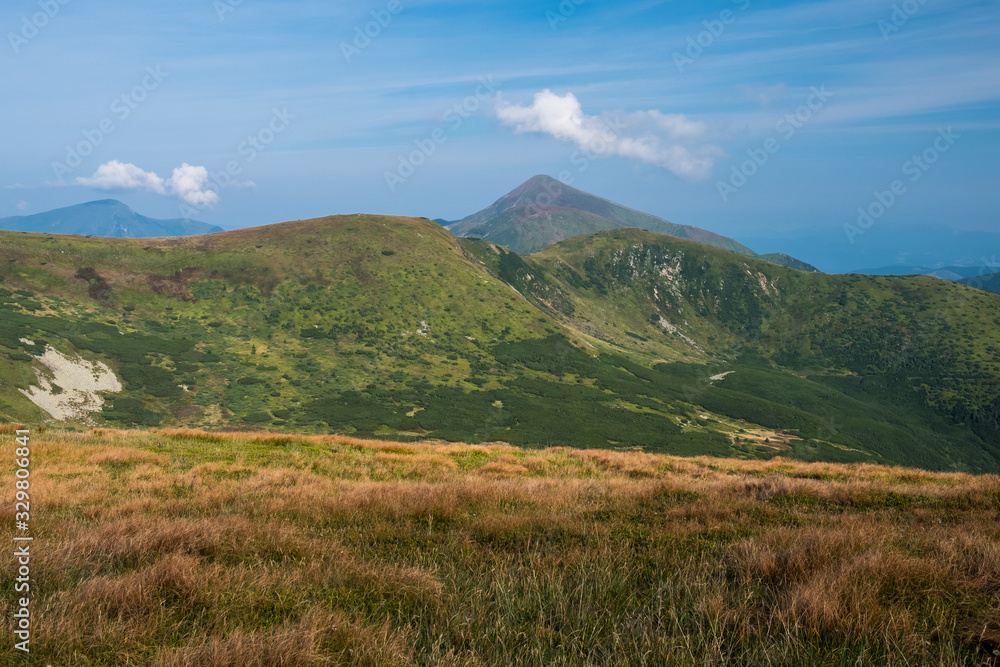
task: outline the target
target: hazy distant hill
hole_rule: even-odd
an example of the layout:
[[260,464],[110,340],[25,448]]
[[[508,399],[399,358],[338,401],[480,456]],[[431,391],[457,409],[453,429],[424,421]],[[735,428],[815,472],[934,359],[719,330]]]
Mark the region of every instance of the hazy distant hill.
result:
[[958,280],[962,278],[971,277],[979,273],[979,267],[959,266],[950,266],[935,268],[926,266],[906,265],[890,265],[873,268],[864,268],[851,271],[849,273],[868,275],[925,275],[950,280]]
[[482,238],[505,246],[519,254],[529,254],[558,242],[581,235],[621,228],[638,228],[688,239],[752,256],[757,255],[752,250],[732,239],[695,227],[676,224],[576,189],[546,175],[536,175],[486,208],[447,226],[457,236]]
[[220,227],[197,221],[184,219],[154,219],[139,214],[120,201],[108,199],[90,202],[27,216],[17,216],[0,219],[0,229],[4,230],[106,237],[129,237],[133,238],[183,236],[204,234],[223,231]]
[[986,275],[967,277],[956,281],[978,289],[982,289],[1000,294],[1000,273],[992,273]]
[[1000,271],[1000,233],[977,231],[948,230],[940,226],[901,226],[887,224],[875,224],[862,235],[849,238],[840,226],[819,226],[767,237],[742,235],[738,239],[752,248],[769,249],[773,248],[805,260],[827,273],[861,273],[877,275],[927,274],[960,266],[969,272],[965,276]]

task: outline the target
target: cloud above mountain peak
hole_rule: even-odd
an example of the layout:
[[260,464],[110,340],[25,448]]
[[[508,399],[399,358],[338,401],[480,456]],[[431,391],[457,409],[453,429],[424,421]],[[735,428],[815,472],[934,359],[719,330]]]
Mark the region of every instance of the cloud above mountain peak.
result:
[[714,164],[714,158],[723,153],[717,148],[700,141],[706,130],[704,122],[692,120],[682,114],[665,114],[657,110],[607,113],[598,116],[585,114],[579,101],[572,92],[561,96],[546,88],[536,94],[530,107],[505,103],[502,98],[498,101],[497,115],[502,124],[513,128],[515,133],[537,133],[548,134],[559,140],[575,143],[580,150],[595,157],[618,156],[638,160],[664,168],[681,177],[695,179],[706,177]]

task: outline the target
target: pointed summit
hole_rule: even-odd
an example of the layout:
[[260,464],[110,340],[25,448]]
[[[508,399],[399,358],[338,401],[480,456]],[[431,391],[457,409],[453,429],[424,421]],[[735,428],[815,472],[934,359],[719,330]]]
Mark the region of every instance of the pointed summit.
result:
[[689,239],[751,256],[756,255],[753,251],[732,239],[695,227],[676,224],[579,190],[546,175],[535,175],[486,208],[450,225],[449,230],[457,236],[472,236],[484,238],[508,247],[519,254],[529,254],[563,240],[576,236],[625,227],[633,227]]

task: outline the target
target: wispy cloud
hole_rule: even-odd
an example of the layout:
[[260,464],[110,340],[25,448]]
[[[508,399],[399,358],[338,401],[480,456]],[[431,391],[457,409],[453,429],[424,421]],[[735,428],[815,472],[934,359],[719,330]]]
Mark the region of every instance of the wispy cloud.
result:
[[151,171],[146,171],[133,164],[113,160],[99,166],[91,177],[78,177],[75,183],[103,190],[132,189],[149,191],[159,194],[176,196],[191,205],[211,206],[218,202],[218,193],[208,188],[209,176],[206,168],[185,163],[174,169],[170,178],[165,179]]
[[559,140],[575,143],[580,149],[599,157],[613,155],[634,159],[665,168],[679,176],[690,178],[701,178],[707,175],[720,151],[712,145],[698,143],[706,128],[704,123],[690,120],[683,114],[665,114],[657,110],[603,114],[599,116],[585,114],[578,99],[571,92],[561,96],[547,89],[535,94],[533,102],[529,107],[498,102],[497,116],[503,124],[514,128],[515,133],[530,132],[548,134]]

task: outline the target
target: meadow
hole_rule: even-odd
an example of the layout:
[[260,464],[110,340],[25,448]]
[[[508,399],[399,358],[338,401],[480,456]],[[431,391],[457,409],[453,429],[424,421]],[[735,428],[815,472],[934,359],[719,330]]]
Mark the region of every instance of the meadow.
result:
[[[87,666],[364,665],[985,665],[1000,661],[1000,478],[872,465],[690,458],[630,451],[515,448],[504,444],[403,443],[332,436],[157,429],[129,431],[98,429],[83,433],[34,430],[31,436],[32,629],[31,664]],[[23,664],[13,634],[16,565],[7,557],[0,582],[0,663]],[[0,487],[0,532],[10,541],[14,531],[14,426],[0,432],[5,459]]]

